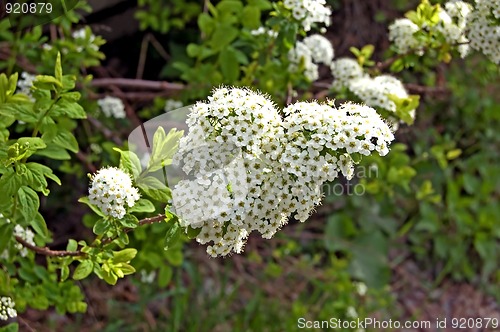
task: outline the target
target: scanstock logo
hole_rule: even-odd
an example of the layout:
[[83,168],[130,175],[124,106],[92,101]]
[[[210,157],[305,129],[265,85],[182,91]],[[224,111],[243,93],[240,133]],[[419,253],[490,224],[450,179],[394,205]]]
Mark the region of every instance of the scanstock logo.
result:
[[[129,152],[133,159],[137,155],[143,171],[133,175],[135,181],[141,183],[141,187],[152,190],[171,191],[173,212],[177,214],[181,219],[188,221],[192,224],[202,224],[206,221],[215,219],[225,212],[230,213],[231,204],[224,204],[220,197],[213,195],[213,187],[217,186],[224,191],[230,190],[232,183],[238,183],[238,189],[231,198],[236,201],[242,201],[248,192],[241,149],[230,143],[221,143],[195,135],[188,135],[189,130],[200,130],[199,126],[192,124],[188,125],[192,105],[168,112],[143,123],[132,131],[128,138]],[[199,221],[200,215],[196,215],[197,221],[190,218],[190,209],[185,205],[207,206],[206,211],[213,211],[204,214],[204,219]],[[185,194],[186,190],[197,194],[188,202],[177,200],[181,192]]]

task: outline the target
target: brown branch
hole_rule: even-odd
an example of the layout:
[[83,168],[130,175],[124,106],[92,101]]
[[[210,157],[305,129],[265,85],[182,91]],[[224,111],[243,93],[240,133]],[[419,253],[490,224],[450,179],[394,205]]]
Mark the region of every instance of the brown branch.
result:
[[116,78],[99,78],[91,81],[91,85],[94,87],[104,87],[117,86],[127,88],[138,88],[158,90],[172,90],[179,91],[185,89],[186,87],[185,85],[177,83],[172,83],[164,81],[154,81],[138,79]]
[[[53,250],[47,247],[39,247],[31,244],[27,242],[19,236],[15,236],[16,241],[25,247],[33,251],[38,254],[46,256],[55,257],[72,257],[85,256],[86,254],[80,251]],[[166,216],[163,214],[161,214],[156,216],[140,220],[138,225],[142,226],[155,223],[156,222],[160,222],[164,220]],[[102,241],[101,246],[111,242],[115,239],[113,238],[107,238]],[[123,230],[126,234],[136,228],[127,228]]]
[[16,241],[23,245],[25,247],[41,255],[55,257],[77,256],[81,256],[85,255],[85,254],[79,251],[54,250],[49,249],[51,248],[45,247],[38,247],[31,244],[27,242],[19,236],[15,236]]

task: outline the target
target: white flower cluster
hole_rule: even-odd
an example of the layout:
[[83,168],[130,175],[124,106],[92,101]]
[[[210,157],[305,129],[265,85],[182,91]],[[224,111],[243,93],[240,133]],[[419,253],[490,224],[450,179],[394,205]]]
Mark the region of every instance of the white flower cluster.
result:
[[120,219],[126,214],[126,207],[133,207],[140,196],[137,188],[133,187],[130,176],[122,170],[114,167],[98,169],[97,173],[91,176],[91,185],[89,189],[89,202],[99,207],[105,215]]
[[181,220],[181,226],[201,229],[196,240],[202,244],[212,243],[207,247],[207,252],[214,257],[242,251],[247,238],[252,231],[257,231],[265,238],[271,238],[294,215],[299,221],[305,221],[322,199],[321,186],[326,181],[332,181],[341,173],[350,178],[353,174],[353,161],[349,154],[356,153],[367,155],[376,150],[382,156],[388,152],[388,145],[394,138],[389,128],[372,108],[349,103],[336,108],[329,104],[300,102],[289,106],[282,111],[284,118],[267,97],[248,90],[236,88],[218,88],[207,102],[199,102],[194,106],[188,120],[189,134],[181,139],[174,161],[191,179],[181,180],[173,189],[173,205]]
[[19,90],[19,93],[21,93],[25,94],[31,98],[29,99],[33,99],[31,92],[31,88],[34,81],[37,75],[33,75],[26,72],[22,72],[20,77],[22,78],[18,79],[17,86]]
[[87,39],[88,37],[88,44],[84,45],[77,46],[77,52],[81,52],[84,48],[88,46],[90,48],[96,51],[98,51],[99,47],[98,46],[94,44],[94,42],[96,38],[94,34],[90,31],[87,37],[87,30],[84,28],[72,32],[72,36],[73,38],[78,41],[83,41],[84,39],[87,43]]
[[15,304],[13,300],[9,297],[2,296],[1,298],[0,296],[0,320],[4,320],[5,321],[9,319],[9,318],[13,318],[17,317],[17,312],[15,309]]
[[[21,238],[27,242],[28,243],[34,246],[35,245],[34,240],[34,233],[28,228],[26,228],[26,229],[19,225],[15,225],[13,235]],[[21,244],[16,242],[15,247],[15,248],[19,250],[19,252],[22,257],[26,257],[28,254],[28,250]]]
[[471,5],[463,1],[450,1],[445,4],[445,9],[441,9],[439,14],[440,20],[436,27],[438,31],[440,31],[445,37],[448,44],[458,44],[458,51],[463,59],[469,52],[469,45],[467,44],[469,41],[465,34],[467,18],[472,9]]
[[184,106],[182,101],[171,99],[167,99],[165,103],[164,110],[165,112],[169,112],[180,108]]
[[121,99],[114,97],[110,96],[106,96],[106,97],[97,101],[97,102],[105,116],[109,117],[120,118],[124,118],[126,117],[125,108],[123,103]]
[[396,111],[396,105],[389,97],[389,95],[394,95],[399,98],[408,98],[408,95],[401,81],[394,77],[389,75],[381,75],[373,78],[366,76],[350,81],[348,86],[349,90],[357,96],[364,103],[372,107],[378,108],[394,112]]
[[327,6],[325,0],[284,0],[284,6],[288,9],[292,11],[292,14],[295,19],[301,21],[302,24],[305,31],[310,31],[313,24],[317,23],[324,24],[329,27],[330,23],[331,9]]
[[[498,22],[500,19],[500,1],[496,0],[476,0],[474,8],[468,3],[464,1],[456,0],[458,1],[450,1],[444,4],[444,8],[439,8],[439,22],[435,25],[430,27],[426,25],[425,29],[441,33],[444,37],[447,43],[456,46],[462,58],[466,56],[471,48],[481,52],[491,59],[495,63],[500,64],[500,26]],[[394,48],[397,53],[403,54],[415,49],[417,54],[422,55],[424,44],[415,37],[415,33],[421,29],[409,19],[396,19],[389,27],[389,38],[393,43]]]
[[492,61],[497,64],[500,64],[500,26],[498,22],[500,19],[500,1],[496,0],[475,0],[475,9],[467,17],[467,36],[470,41],[470,47],[485,54]]
[[334,79],[332,89],[339,90],[344,87],[348,86],[349,82],[356,79],[361,78],[365,75],[363,69],[355,59],[349,58],[339,58],[331,63],[330,68]]
[[[395,20],[389,27],[389,39],[393,44],[396,52],[400,54],[406,53],[412,50],[417,50],[422,47],[421,43],[413,35],[420,29],[417,25],[410,20],[406,18],[401,18]],[[419,53],[422,54],[421,50]]]
[[318,64],[321,63],[328,65],[330,65],[334,56],[334,50],[329,40],[322,36],[317,34],[306,37],[303,41],[298,41],[293,49],[290,50],[288,54],[288,58],[290,62],[289,69],[292,72],[298,72],[302,67],[305,76],[309,81],[313,81],[317,80],[319,76],[318,69]]
[[[334,80],[332,84],[332,89],[339,90],[346,88],[355,95],[365,104],[372,107],[379,108],[392,112],[396,112],[396,104],[389,97],[390,94],[402,99],[410,97],[409,96],[402,82],[393,76],[387,75],[381,75],[373,78],[364,73],[363,69],[355,59],[345,58],[334,60],[331,66],[331,70]],[[410,112],[413,118],[415,117],[415,109]]]

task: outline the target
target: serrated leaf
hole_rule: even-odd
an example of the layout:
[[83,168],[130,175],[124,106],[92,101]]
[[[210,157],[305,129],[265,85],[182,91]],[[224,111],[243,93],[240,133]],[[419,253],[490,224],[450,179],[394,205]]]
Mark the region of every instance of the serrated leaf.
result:
[[34,190],[26,186],[22,186],[18,191],[19,206],[21,213],[26,221],[32,222],[36,216],[40,204],[38,196]]
[[74,136],[70,131],[63,129],[59,129],[58,133],[57,134],[54,138],[52,142],[54,144],[60,147],[75,153],[79,151],[79,149],[78,142]]
[[93,270],[93,262],[89,260],[84,260],[78,265],[73,274],[73,279],[76,280],[81,280],[85,278],[91,274]]

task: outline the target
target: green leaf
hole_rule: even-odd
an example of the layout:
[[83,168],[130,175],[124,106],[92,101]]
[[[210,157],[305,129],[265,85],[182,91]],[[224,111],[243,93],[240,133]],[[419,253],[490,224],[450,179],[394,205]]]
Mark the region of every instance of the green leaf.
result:
[[259,8],[255,6],[248,5],[243,9],[242,13],[241,20],[244,27],[250,29],[258,29],[261,25],[261,13]]
[[68,251],[76,251],[78,247],[78,245],[76,241],[77,240],[71,239],[69,239],[68,242],[66,249]]
[[93,270],[94,266],[92,261],[88,260],[84,260],[78,265],[73,274],[73,279],[76,280],[81,280],[85,278],[91,274]]
[[173,156],[177,150],[179,141],[183,134],[183,131],[179,131],[175,128],[171,129],[167,135],[162,127],[159,127],[155,133],[153,139],[153,147],[151,156],[148,165],[148,172],[153,172],[159,170],[165,166],[171,164]]
[[181,228],[178,222],[172,222],[166,234],[164,241],[164,250],[167,250],[175,245],[175,244],[179,242],[181,233]]
[[59,51],[56,58],[55,69],[55,77],[58,81],[62,83],[62,76],[63,78],[62,70],[61,59],[61,55]]
[[18,194],[19,203],[18,205],[25,220],[32,223],[35,218],[39,208],[40,203],[39,198],[36,192],[32,189],[26,186],[23,186],[19,189]]
[[113,262],[116,263],[127,263],[131,261],[137,254],[137,250],[133,248],[128,248],[120,251],[113,251]]
[[55,144],[51,143],[49,143],[45,149],[39,150],[35,153],[36,155],[43,156],[47,157],[54,160],[70,160],[71,158],[70,154],[68,153],[66,149],[60,147]]
[[189,239],[193,239],[197,237],[201,232],[202,228],[193,228],[190,226],[188,226],[186,232],[187,236]]
[[130,214],[126,214],[123,218],[119,220],[120,224],[124,227],[131,228],[135,228],[138,226],[139,220],[135,216]]
[[40,235],[45,240],[49,238],[49,231],[48,231],[46,223],[42,215],[38,212],[37,212],[34,218],[29,222],[30,226],[34,229],[36,233]]
[[452,160],[457,158],[461,155],[462,151],[461,149],[455,149],[451,150],[446,153],[446,157],[448,160]]
[[0,198],[2,198],[2,201],[6,201],[8,199],[16,193],[17,193],[21,185],[21,179],[11,167],[10,169],[0,177]]
[[63,129],[59,129],[58,133],[57,134],[54,138],[52,142],[54,144],[60,147],[68,150],[75,153],[79,151],[79,149],[78,142],[74,136],[70,131]]
[[93,228],[93,232],[97,235],[101,235],[105,234],[108,230],[110,228],[111,224],[107,219],[101,218],[94,224]]
[[173,274],[173,270],[170,266],[166,265],[164,265],[160,267],[158,277],[158,285],[161,289],[162,288],[166,287],[170,282],[172,278]]
[[14,223],[10,223],[6,224],[0,225],[0,252],[3,252],[6,248],[9,243],[9,242],[13,237],[13,233]]
[[17,332],[19,331],[19,327],[18,323],[11,323],[7,325],[6,326],[0,327],[0,332]]
[[123,274],[124,275],[128,275],[132,274],[136,272],[135,268],[131,265],[126,263],[121,263],[119,267],[119,269]]
[[73,119],[86,119],[86,113],[82,106],[75,102],[70,101],[67,99],[61,99],[52,107],[51,113],[50,111],[50,116],[57,117],[62,116],[66,116]]
[[62,88],[62,84],[59,80],[52,76],[44,75],[37,75],[35,81],[33,82],[33,86],[40,89],[45,90],[57,90],[60,88]]
[[218,51],[222,50],[230,44],[239,34],[239,30],[228,24],[219,24],[216,28],[212,37],[210,41],[210,45],[213,49]]
[[120,153],[120,168],[126,171],[130,174],[134,176],[134,179],[138,177],[142,171],[142,169],[140,161],[138,157],[134,152],[130,151],[124,151],[116,147],[112,149]]
[[144,192],[146,196],[153,199],[164,203],[168,203],[172,197],[171,190],[166,185],[156,178],[151,176],[146,176],[148,177],[138,179],[137,186]]
[[219,65],[220,63],[222,73],[224,76],[225,81],[230,82],[234,82],[239,78],[240,72],[239,64],[238,59],[236,53],[232,47],[228,47],[220,51],[219,58]]
[[91,208],[96,214],[102,217],[106,217],[106,215],[96,206],[90,203],[89,198],[86,196],[79,199],[78,202],[85,204]]
[[129,209],[129,212],[143,212],[150,213],[155,211],[155,207],[152,202],[146,199],[142,198],[138,200],[133,207]]
[[209,14],[205,13],[201,13],[198,17],[198,25],[201,31],[202,32],[208,36],[212,33],[215,27],[215,22],[214,20]]

